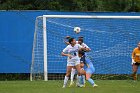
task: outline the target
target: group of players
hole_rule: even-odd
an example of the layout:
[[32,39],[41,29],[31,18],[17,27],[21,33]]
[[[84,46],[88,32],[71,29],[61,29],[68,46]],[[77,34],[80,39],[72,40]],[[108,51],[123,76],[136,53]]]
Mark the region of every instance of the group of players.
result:
[[[69,36],[67,36],[64,41],[67,46],[62,52],[62,56],[66,56],[68,57],[67,60],[67,69],[66,74],[64,80],[63,88],[65,88],[67,84],[70,74],[71,76],[71,81],[69,87],[73,85],[74,83],[73,78],[74,80],[74,76],[77,70],[77,81],[76,86],[83,87],[85,87],[85,79],[94,87],[98,86],[91,77],[91,76],[95,71],[95,69],[93,65],[91,60],[86,56],[88,56],[86,52],[88,52],[92,50],[83,42],[83,40],[84,42],[83,37],[79,37],[77,42],[74,38],[72,38]],[[140,65],[140,42],[139,42],[137,47],[133,50],[132,55],[132,68],[133,72],[132,77],[133,75],[133,80],[137,80],[137,74],[138,68]]]
[[81,87],[85,87],[85,79],[94,87],[98,86],[91,77],[92,75],[95,71],[95,69],[93,65],[91,60],[86,56],[89,56],[85,53],[88,52],[91,50],[84,42],[83,37],[79,37],[77,42],[73,37],[72,39],[69,35],[68,37],[67,35],[66,40],[63,41],[67,44],[67,47],[63,50],[61,54],[63,55],[61,56],[65,56],[69,57],[67,59],[67,69],[66,74],[64,80],[63,88],[65,88],[67,84],[70,74],[71,76],[71,81],[69,87],[73,85],[74,83],[74,81],[73,81],[75,73],[77,72],[77,81],[76,86]]

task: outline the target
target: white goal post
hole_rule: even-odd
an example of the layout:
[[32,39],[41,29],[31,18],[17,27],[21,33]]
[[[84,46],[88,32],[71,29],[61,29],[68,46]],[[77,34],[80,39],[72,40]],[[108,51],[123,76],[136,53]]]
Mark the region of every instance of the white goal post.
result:
[[[87,19],[85,18],[90,19],[140,19],[140,16],[98,16],[92,15],[94,16],[90,15],[91,16],[85,15],[44,15],[39,17],[43,17],[43,37],[44,41],[43,39],[44,45],[43,44],[44,56],[44,64],[43,62],[44,66],[44,81],[48,81],[48,71],[47,66],[48,68],[47,59],[48,61],[47,56],[48,53],[47,52],[47,29],[46,31],[47,26],[46,22],[47,18],[78,18],[83,19],[81,18]],[[32,77],[32,75],[33,65],[31,65],[31,69],[30,78],[31,82],[33,80]],[[32,64],[34,64],[33,62],[32,60]],[[32,56],[33,58],[33,55]]]
[[96,15],[92,16],[80,15],[43,15],[43,17],[48,18],[87,18],[100,19],[140,19],[140,16],[94,16]]

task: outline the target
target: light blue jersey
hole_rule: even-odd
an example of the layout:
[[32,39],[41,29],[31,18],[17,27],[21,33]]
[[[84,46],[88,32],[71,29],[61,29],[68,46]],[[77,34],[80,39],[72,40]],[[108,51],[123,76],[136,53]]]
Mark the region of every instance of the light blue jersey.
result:
[[95,71],[95,69],[91,60],[84,55],[83,55],[80,60],[82,62],[85,64],[84,68],[87,74],[88,73],[93,74]]

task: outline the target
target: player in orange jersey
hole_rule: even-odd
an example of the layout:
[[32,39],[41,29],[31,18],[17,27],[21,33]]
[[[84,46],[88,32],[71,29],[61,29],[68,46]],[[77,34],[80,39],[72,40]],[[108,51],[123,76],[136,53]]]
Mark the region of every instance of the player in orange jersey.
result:
[[132,75],[134,80],[137,80],[137,74],[138,68],[140,65],[140,42],[139,42],[137,47],[133,50],[132,55],[132,64],[133,74]]

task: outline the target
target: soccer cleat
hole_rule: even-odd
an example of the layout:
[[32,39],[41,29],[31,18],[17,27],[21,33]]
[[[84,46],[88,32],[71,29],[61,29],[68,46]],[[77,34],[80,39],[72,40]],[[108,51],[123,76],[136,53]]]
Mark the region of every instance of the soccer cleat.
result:
[[80,86],[79,85],[78,81],[76,84],[76,87]]
[[66,88],[66,86],[64,84],[62,88]]
[[93,87],[97,87],[99,85],[95,84],[94,83]]
[[69,87],[73,86],[74,85],[74,81],[71,81]]
[[84,82],[83,88],[84,87],[86,87]]
[[81,88],[85,86],[83,85],[78,86]]
[[85,86],[83,85],[79,85],[81,84],[78,85],[76,86],[81,88]]
[[86,87],[86,81],[84,81],[83,87]]

